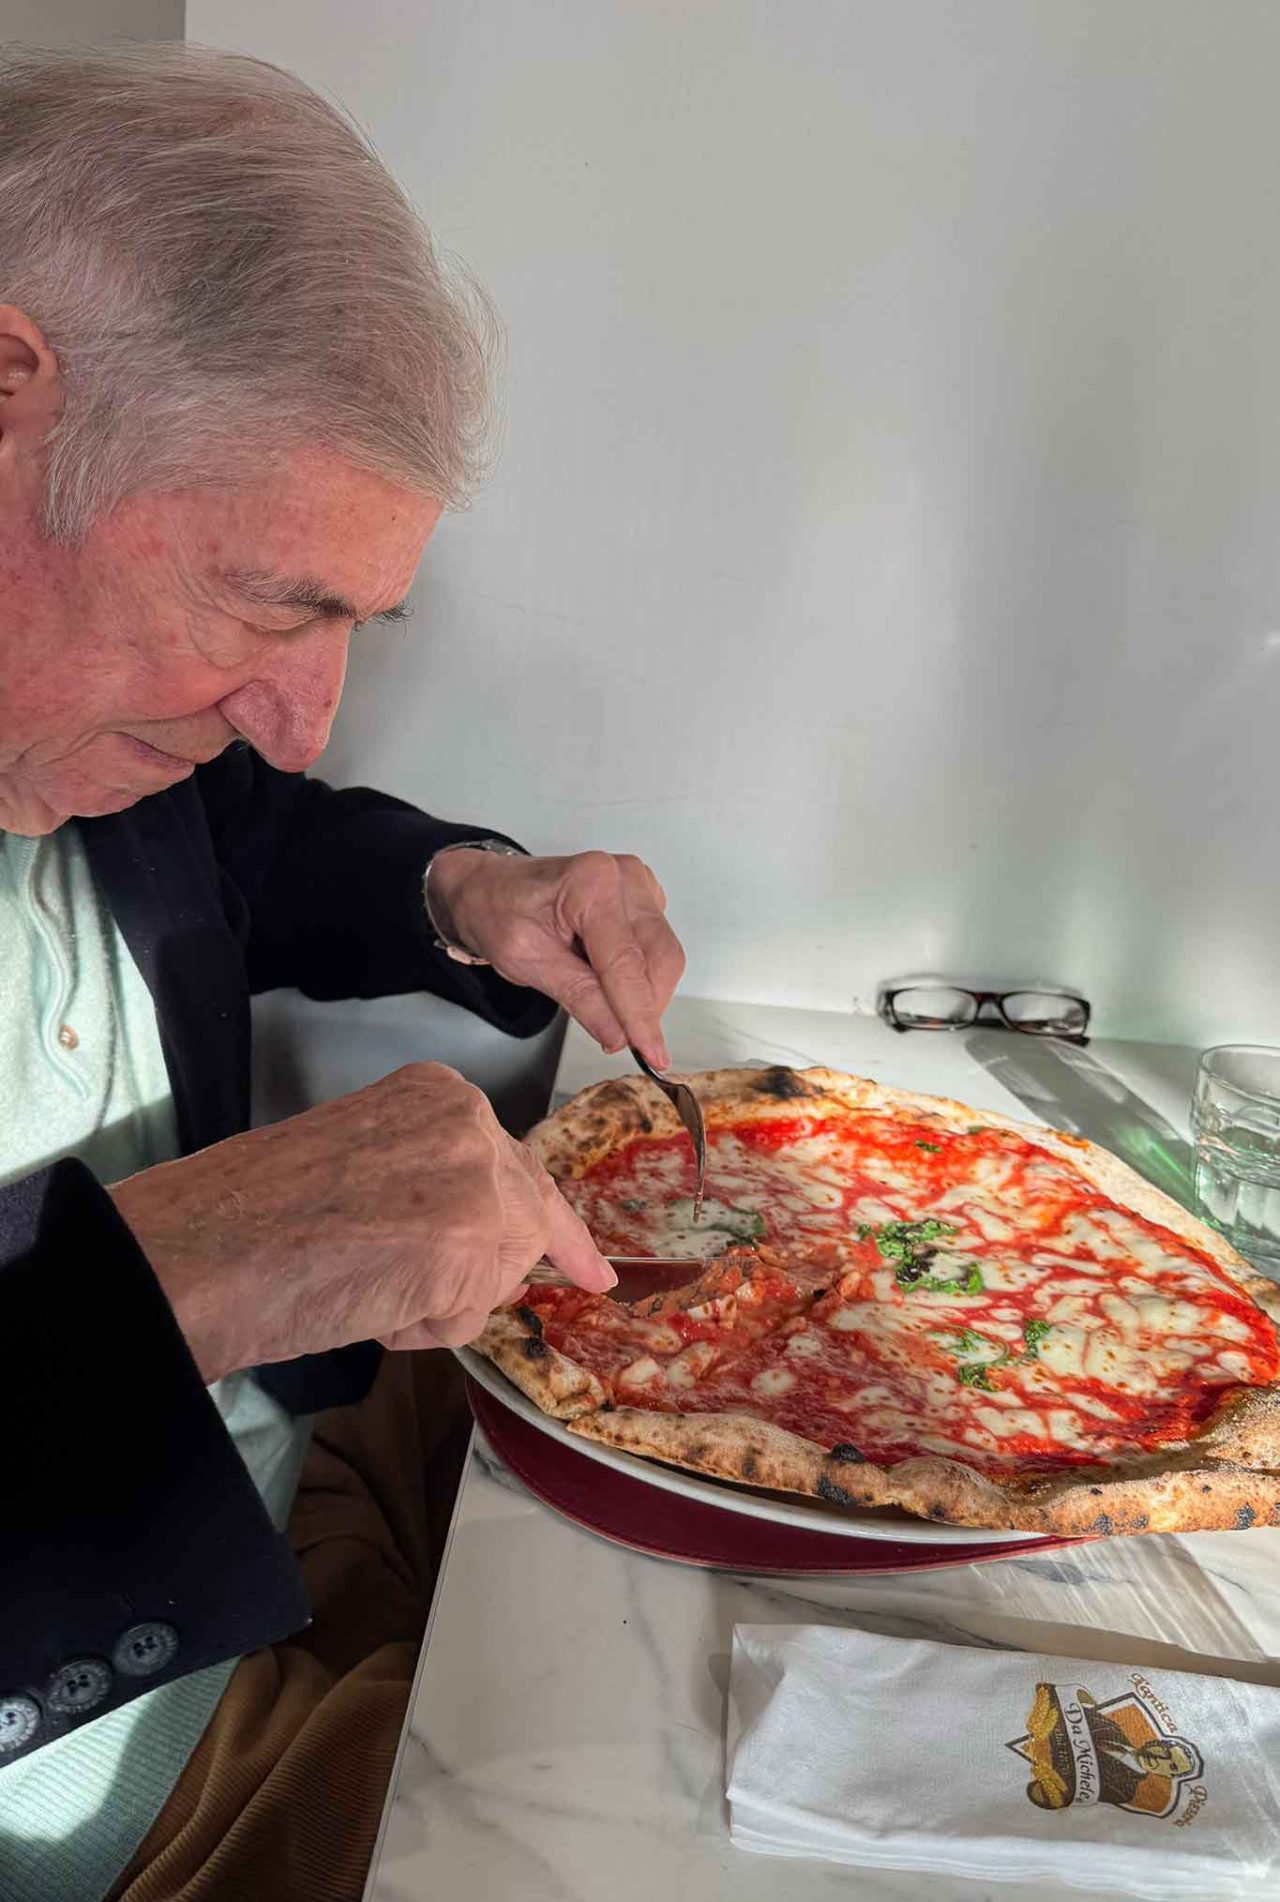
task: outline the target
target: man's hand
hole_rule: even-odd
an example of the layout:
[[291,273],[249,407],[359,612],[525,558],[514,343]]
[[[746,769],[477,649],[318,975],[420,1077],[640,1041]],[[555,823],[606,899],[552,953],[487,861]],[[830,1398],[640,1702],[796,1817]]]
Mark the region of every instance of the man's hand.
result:
[[665,1068],[670,1061],[660,1021],[685,967],[684,951],[665,917],[665,895],[654,873],[635,856],[590,852],[564,858],[503,858],[480,850],[458,849],[439,854],[432,862],[429,884],[433,906],[461,944],[488,960],[507,980],[540,990],[562,1004],[608,1052],[634,1043],[655,1067]]
[[409,1065],[372,1086],[267,1128],[244,1133],[189,1157],[149,1169],[112,1187],[110,1194],[154,1268],[207,1383],[241,1367],[322,1351],[372,1337],[395,1349],[462,1344],[480,1332],[490,1311],[520,1293],[529,1269],[544,1256],[581,1287],[602,1292],[617,1281],[581,1223],[532,1155],[502,1131],[484,1094],[442,1064]]

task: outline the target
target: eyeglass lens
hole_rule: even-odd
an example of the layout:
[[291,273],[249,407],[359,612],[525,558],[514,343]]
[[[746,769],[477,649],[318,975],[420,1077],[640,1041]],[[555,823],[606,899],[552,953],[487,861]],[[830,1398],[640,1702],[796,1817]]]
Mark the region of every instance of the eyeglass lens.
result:
[[1006,994],[1001,1001],[1006,1020],[1018,1028],[1069,1035],[1082,1033],[1087,1022],[1087,1012],[1081,1000],[1061,994],[1035,991],[1023,991]]
[[[912,987],[893,994],[892,1009],[897,1022],[905,1028],[959,1028],[973,1023],[979,1018],[979,1001],[972,993],[952,986]],[[1086,1007],[1081,1000],[1062,993],[1035,991],[1020,991],[1004,994],[1000,1002],[1006,1022],[1016,1029],[1043,1034],[1080,1035],[1089,1021]]]
[[958,1027],[974,1022],[978,1013],[977,999],[966,991],[948,987],[921,988],[897,992],[893,999],[893,1011],[899,1023],[909,1028]]

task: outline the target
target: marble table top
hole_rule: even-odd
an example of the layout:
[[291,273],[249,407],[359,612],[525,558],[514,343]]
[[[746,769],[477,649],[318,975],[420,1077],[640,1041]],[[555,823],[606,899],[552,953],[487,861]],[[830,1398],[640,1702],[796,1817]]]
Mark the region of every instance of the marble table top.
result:
[[[464,1481],[365,1896],[374,1902],[765,1902],[858,1897],[861,1902],[915,1902],[925,1878],[754,1856],[730,1845],[723,1794],[725,1687],[734,1624],[831,1622],[894,1634],[1280,1682],[1280,1531],[1116,1539],[1045,1554],[898,1576],[771,1580],[711,1573],[630,1553],[582,1531],[533,1499],[477,1437]],[[1176,1193],[1186,1179],[1185,1127],[1195,1053],[1174,1046],[1098,1043],[1076,1053],[999,1033],[898,1036],[871,1019],[683,999],[667,1020],[676,1066],[691,1069],[743,1062],[821,1062],[1077,1130],[1128,1156]],[[1078,1891],[930,1876],[927,1890],[937,1902],[1063,1902]],[[571,1031],[560,1065],[559,1094],[625,1068]]]

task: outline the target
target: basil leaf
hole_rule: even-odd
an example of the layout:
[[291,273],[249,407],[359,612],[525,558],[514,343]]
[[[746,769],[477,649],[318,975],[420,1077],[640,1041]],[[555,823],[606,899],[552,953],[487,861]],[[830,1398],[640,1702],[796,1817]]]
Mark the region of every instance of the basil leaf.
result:
[[980,1353],[992,1344],[972,1330],[966,1328],[938,1334],[935,1338],[948,1345],[948,1351],[969,1356]]
[[984,1292],[985,1285],[979,1265],[975,1262],[970,1264],[963,1272],[951,1277],[932,1275],[918,1275],[908,1281],[904,1281],[900,1272],[896,1278],[900,1286],[931,1292],[970,1295]]
[[980,1362],[969,1362],[958,1368],[958,1380],[968,1387],[994,1393],[994,1387],[990,1379],[987,1365]]
[[712,1222],[710,1226],[740,1241],[750,1241],[763,1238],[766,1228],[764,1217],[759,1211],[730,1208],[723,1218]]
[[[740,1208],[709,1197],[704,1203],[699,1229],[706,1232],[726,1235],[734,1242],[744,1244],[762,1239],[766,1232],[766,1220],[760,1211]],[[693,1198],[679,1198],[670,1205],[669,1212],[673,1222],[682,1229],[693,1230]]]

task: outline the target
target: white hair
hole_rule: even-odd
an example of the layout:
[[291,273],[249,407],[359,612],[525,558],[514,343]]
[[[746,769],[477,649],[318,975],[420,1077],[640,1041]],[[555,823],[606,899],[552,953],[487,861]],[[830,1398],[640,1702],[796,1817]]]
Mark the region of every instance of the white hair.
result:
[[48,442],[43,521],[48,534],[72,542],[130,494],[257,474],[281,451],[317,443],[394,482],[459,507],[480,475],[491,435],[487,372],[501,333],[486,297],[458,266],[446,271],[414,209],[350,120],[297,78],[256,59],[176,43],[72,53],[0,49],[0,302],[18,305],[42,330],[58,358],[65,400]]

